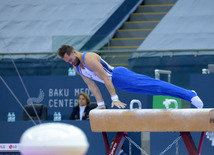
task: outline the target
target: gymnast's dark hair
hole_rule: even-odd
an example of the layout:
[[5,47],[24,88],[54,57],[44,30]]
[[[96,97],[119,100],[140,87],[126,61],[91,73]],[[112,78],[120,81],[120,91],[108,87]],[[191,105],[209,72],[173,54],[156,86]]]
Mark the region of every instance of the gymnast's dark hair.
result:
[[65,53],[68,55],[69,55],[73,52],[74,48],[71,46],[67,45],[63,45],[58,49],[57,53],[62,59],[64,57]]

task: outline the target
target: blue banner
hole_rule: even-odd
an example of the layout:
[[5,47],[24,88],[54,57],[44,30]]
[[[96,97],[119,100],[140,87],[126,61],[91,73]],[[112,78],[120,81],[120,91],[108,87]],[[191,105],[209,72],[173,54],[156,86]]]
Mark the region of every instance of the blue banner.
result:
[[[68,119],[73,109],[73,107],[77,105],[78,97],[79,93],[83,92],[89,95],[91,102],[96,102],[95,98],[86,85],[80,76],[40,76],[22,77],[24,85],[25,85],[26,89],[29,94],[30,98],[28,96],[18,76],[16,77],[2,77],[8,85],[19,101],[14,98],[11,93],[5,85],[0,80],[0,95],[1,99],[0,118],[1,121],[6,121],[7,119],[8,112],[15,112],[16,116],[16,120],[22,120],[23,111],[21,107],[18,103],[19,102],[23,105],[31,104],[31,100],[35,104],[42,104],[47,105],[48,109],[48,120],[52,120],[54,112],[61,112],[63,121]],[[147,101],[147,97],[141,94],[137,94],[129,93],[116,89],[117,93],[119,96],[121,101],[127,104],[127,108],[129,108],[129,104],[132,99],[139,99],[142,103],[145,109],[153,105]],[[109,94],[104,84],[98,83],[97,84],[101,92],[105,102],[110,109],[111,107],[111,99]]]

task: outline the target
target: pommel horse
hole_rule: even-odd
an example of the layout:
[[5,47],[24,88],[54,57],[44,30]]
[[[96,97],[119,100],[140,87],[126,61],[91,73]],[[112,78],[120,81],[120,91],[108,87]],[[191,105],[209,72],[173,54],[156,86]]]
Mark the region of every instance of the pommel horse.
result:
[[[102,132],[107,152],[108,155],[117,155],[123,143],[128,132],[180,132],[180,134],[190,155],[199,155],[201,153],[206,132],[214,132],[214,109],[172,109],[168,110],[164,109],[145,109],[131,110],[119,109],[115,110],[107,109],[95,109],[91,110],[89,115],[90,119],[91,130],[94,132]],[[196,146],[190,133],[191,132],[202,132],[200,142],[198,148]],[[115,139],[110,149],[109,145],[106,132],[118,132]]]

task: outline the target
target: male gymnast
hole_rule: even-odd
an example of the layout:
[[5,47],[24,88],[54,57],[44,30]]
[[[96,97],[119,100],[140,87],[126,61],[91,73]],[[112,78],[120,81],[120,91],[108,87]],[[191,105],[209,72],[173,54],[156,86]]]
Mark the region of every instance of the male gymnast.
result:
[[195,91],[185,89],[172,84],[143,75],[135,73],[128,69],[124,67],[112,67],[106,62],[97,54],[92,52],[88,53],[81,53],[75,50],[72,46],[66,45],[62,45],[58,50],[58,54],[64,61],[73,65],[75,70],[82,78],[87,85],[92,94],[95,96],[97,102],[98,108],[105,108],[105,104],[99,89],[93,80],[104,83],[107,89],[111,96],[112,102],[112,107],[115,106],[119,108],[125,108],[126,104],[121,102],[117,94],[116,95],[115,87],[128,92],[153,95],[164,95],[171,96],[183,99],[188,101],[192,103],[195,107],[199,108],[203,108],[203,103],[197,95]]

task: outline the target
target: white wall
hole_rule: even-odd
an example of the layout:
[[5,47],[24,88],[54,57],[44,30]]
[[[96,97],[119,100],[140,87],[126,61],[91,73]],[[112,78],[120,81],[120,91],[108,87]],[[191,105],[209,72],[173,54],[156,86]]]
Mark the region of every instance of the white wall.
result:
[[184,49],[214,49],[214,0],[178,0],[177,2],[167,15],[165,16],[157,26],[150,34],[137,50],[161,50]]
[[3,43],[3,40],[6,44],[10,52],[50,52],[55,51],[61,44],[66,43],[74,45],[77,49],[91,37],[105,22],[123,2],[125,0],[55,0],[37,0],[33,1],[29,0],[20,0],[16,1],[12,0],[2,0],[0,3],[0,53],[8,53]]

